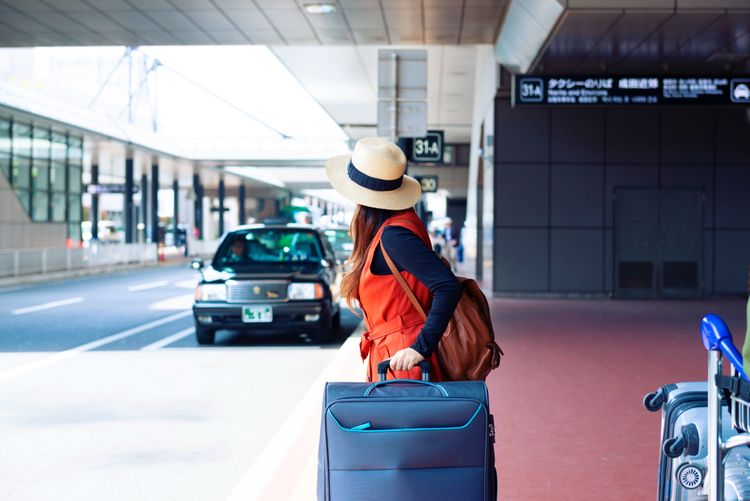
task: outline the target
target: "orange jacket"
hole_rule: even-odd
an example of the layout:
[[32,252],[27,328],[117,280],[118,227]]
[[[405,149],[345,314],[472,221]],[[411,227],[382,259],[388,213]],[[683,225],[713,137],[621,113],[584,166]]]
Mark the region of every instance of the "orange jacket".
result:
[[[375,275],[370,270],[375,251],[379,246],[384,228],[388,226],[402,226],[413,232],[431,249],[431,244],[427,231],[415,212],[413,210],[397,214],[386,220],[368,247],[365,264],[359,285],[359,301],[363,311],[367,330],[362,336],[360,343],[361,356],[364,361],[369,356],[367,371],[367,381],[377,380],[377,364],[383,360],[389,358],[399,350],[410,347],[416,340],[423,326],[424,322],[393,275]],[[415,277],[406,271],[401,271],[402,275],[425,310],[429,311],[432,299],[432,292]],[[389,371],[387,378],[421,379],[420,369],[416,367],[409,371]],[[429,360],[432,366],[431,380],[441,381],[442,377],[436,354],[432,354]]]

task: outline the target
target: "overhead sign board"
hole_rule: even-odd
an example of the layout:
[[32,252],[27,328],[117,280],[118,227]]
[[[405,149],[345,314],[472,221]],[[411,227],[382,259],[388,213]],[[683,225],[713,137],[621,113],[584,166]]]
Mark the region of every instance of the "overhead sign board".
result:
[[378,135],[394,139],[400,137],[417,137],[425,135],[427,130],[427,50],[400,50],[384,49],[378,51]]
[[530,76],[516,75],[513,81],[514,86],[512,94],[514,105],[694,105],[750,105],[750,76],[735,77],[691,76]]
[[423,176],[414,176],[416,180],[420,183],[422,193],[433,193],[437,192],[438,188],[438,175],[425,175]]
[[[87,184],[84,189],[85,193],[93,195],[110,194],[125,194],[125,184]],[[133,184],[132,193],[138,193],[138,187]]]
[[417,163],[444,163],[444,131],[434,131],[428,131],[425,136],[420,137],[410,138],[402,140],[400,144],[404,149],[410,161]]

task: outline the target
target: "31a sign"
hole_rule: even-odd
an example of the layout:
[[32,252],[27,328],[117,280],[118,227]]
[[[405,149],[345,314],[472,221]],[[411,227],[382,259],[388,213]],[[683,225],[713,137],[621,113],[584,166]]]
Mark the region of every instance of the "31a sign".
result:
[[411,161],[417,163],[443,163],[444,155],[444,131],[428,131],[424,137],[411,138],[408,154]]
[[438,188],[438,175],[426,175],[424,176],[415,176],[415,179],[420,183],[421,187],[421,191],[424,193],[433,193],[437,192]]

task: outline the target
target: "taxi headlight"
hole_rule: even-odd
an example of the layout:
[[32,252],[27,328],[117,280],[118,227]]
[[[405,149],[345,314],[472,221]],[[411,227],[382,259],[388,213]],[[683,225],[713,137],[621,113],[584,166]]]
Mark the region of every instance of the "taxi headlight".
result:
[[322,285],[318,283],[291,283],[288,287],[288,298],[292,300],[303,300],[320,299],[324,297],[324,294]]
[[226,284],[203,284],[196,287],[195,299],[198,301],[226,301]]

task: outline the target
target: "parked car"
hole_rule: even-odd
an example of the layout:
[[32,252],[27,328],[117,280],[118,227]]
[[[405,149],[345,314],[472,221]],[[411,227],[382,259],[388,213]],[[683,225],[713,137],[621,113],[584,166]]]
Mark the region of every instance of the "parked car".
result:
[[349,259],[354,248],[354,245],[350,236],[348,227],[342,226],[337,226],[324,229],[323,232],[330,243],[337,257],[342,264]]
[[193,267],[201,272],[201,278],[195,292],[194,312],[196,336],[199,344],[213,344],[217,330],[223,329],[262,334],[303,332],[310,334],[314,342],[326,342],[340,325],[340,313],[336,258],[333,250],[321,231],[312,227],[300,225],[270,225],[258,224],[239,228],[225,235],[209,265],[198,259],[193,261]]

